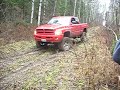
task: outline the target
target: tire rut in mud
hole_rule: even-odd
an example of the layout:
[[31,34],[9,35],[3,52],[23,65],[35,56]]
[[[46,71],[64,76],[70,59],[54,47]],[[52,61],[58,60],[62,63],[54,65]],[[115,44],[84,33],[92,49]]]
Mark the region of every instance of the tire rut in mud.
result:
[[[32,51],[26,52],[22,54],[15,56],[5,59],[1,60],[1,62],[0,63],[1,63],[0,67],[5,67],[9,65],[10,64],[12,64],[16,62],[18,58],[22,58],[24,56],[29,56],[37,54],[40,56],[44,55],[43,56],[45,55],[43,54],[47,52],[47,50],[41,49],[35,49]],[[35,61],[30,61],[26,62],[22,65],[20,66],[22,67],[18,68],[15,70],[11,72],[6,75],[0,77],[0,81],[1,80],[6,77],[10,75],[18,72],[22,70],[23,70],[28,67],[33,63],[37,62],[39,59]],[[53,55],[56,54],[56,51],[52,51],[53,52],[50,52],[51,57],[52,57],[52,53]],[[7,61],[7,62],[4,61],[8,60]],[[46,58],[47,58],[47,57],[46,56]]]
[[3,83],[3,86],[5,81],[5,85],[7,82],[9,86],[10,83],[13,83],[13,79],[17,78],[19,74],[19,78],[21,78],[22,79],[24,75],[24,73],[33,68],[37,66],[45,66],[43,65],[48,66],[52,67],[51,66],[51,63],[53,63],[59,59],[60,56],[61,58],[61,54],[65,52],[61,52],[57,53],[51,54],[46,57],[41,58],[34,62],[30,62],[26,65],[19,69],[14,72],[7,74],[7,75],[0,78],[1,84]]

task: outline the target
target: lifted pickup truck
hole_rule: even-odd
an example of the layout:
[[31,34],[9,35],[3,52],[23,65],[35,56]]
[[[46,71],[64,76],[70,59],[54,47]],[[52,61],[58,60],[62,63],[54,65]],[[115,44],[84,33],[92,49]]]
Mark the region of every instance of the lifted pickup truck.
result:
[[38,26],[34,32],[34,37],[36,42],[36,46],[38,47],[45,46],[50,43],[52,43],[58,46],[59,49],[65,51],[70,49],[73,43],[74,42],[70,39],[73,38],[77,38],[75,37],[79,38],[78,37],[82,39],[80,40],[84,40],[84,38],[87,32],[88,24],[86,23],[80,23],[78,18],[73,16],[56,16],[58,17],[54,17],[46,24]]

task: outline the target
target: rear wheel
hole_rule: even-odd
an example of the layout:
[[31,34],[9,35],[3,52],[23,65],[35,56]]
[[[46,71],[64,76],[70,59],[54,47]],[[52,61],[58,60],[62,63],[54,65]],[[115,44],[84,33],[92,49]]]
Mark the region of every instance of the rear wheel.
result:
[[58,48],[63,51],[67,51],[71,48],[73,43],[69,37],[64,37],[62,41],[58,44]]

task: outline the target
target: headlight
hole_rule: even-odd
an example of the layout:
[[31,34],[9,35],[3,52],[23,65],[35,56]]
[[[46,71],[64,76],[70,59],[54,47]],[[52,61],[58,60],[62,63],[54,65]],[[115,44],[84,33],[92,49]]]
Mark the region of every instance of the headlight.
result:
[[56,30],[55,33],[55,35],[61,35],[62,33],[62,31],[60,30]]
[[36,29],[34,32],[34,35],[38,34],[37,33]]

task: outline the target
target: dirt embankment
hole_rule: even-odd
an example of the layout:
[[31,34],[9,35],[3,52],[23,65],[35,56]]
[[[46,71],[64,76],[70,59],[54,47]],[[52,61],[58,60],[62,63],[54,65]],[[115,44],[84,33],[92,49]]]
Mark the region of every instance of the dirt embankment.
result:
[[4,45],[16,42],[24,40],[29,40],[33,39],[32,35],[33,37],[33,31],[34,33],[35,26],[29,25],[25,24],[27,25],[23,24],[18,24],[20,23],[16,24],[11,22],[11,23],[6,24],[8,23],[4,23],[0,24],[0,46],[3,45]]
[[52,46],[45,48],[37,49],[33,40],[21,40],[18,42],[13,42],[15,43],[5,45],[0,47],[0,76],[0,86],[2,90],[9,90],[13,89],[20,90],[24,89],[27,90],[34,90],[32,89],[39,90],[107,90],[105,89],[115,90],[119,89],[119,87],[117,79],[115,78],[118,74],[116,70],[119,66],[117,65],[112,61],[110,52],[106,44],[106,39],[103,34],[104,30],[102,28],[98,27],[93,27],[88,30],[87,38],[88,38],[86,42],[76,43],[70,51],[62,52]]

